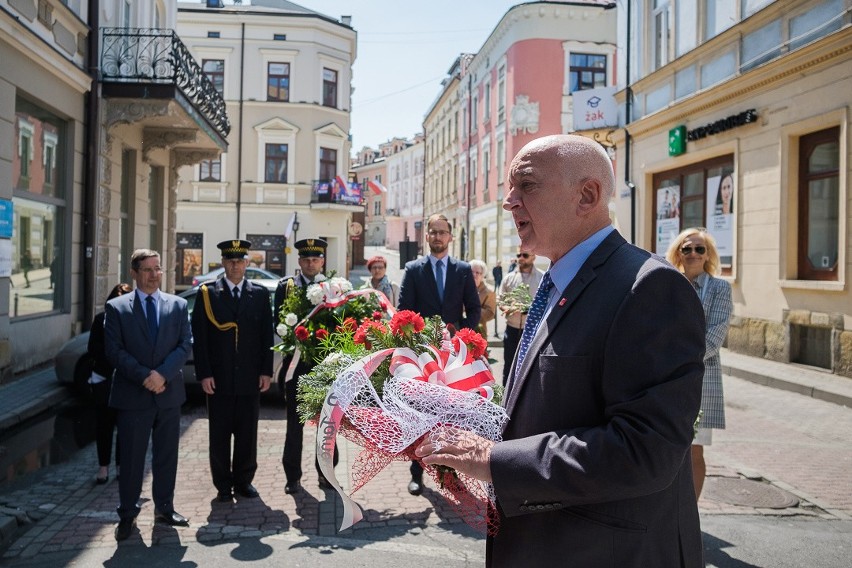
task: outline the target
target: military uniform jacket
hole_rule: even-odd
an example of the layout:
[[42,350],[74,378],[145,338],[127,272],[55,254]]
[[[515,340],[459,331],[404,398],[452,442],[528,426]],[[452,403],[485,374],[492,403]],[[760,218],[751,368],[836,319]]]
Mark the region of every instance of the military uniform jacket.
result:
[[[291,288],[296,287],[305,288],[311,284],[317,282],[308,282],[302,274],[297,276],[285,276],[279,280],[274,297],[274,306],[275,324],[277,327],[280,317],[280,310]],[[314,366],[312,362],[302,357],[299,362],[294,375],[294,379],[310,371]],[[283,357],[280,373],[286,373],[293,356],[292,354],[288,354]]]
[[[272,376],[274,332],[269,293],[264,287],[245,279],[239,301],[233,300],[226,278],[222,277],[214,282],[205,284],[208,292],[211,313],[215,322],[211,320],[205,305],[203,290],[199,290],[192,315],[193,345],[194,361],[197,380],[213,376],[216,384],[215,394],[250,395],[259,393],[259,376],[264,375]],[[236,329],[227,324],[236,323]],[[229,327],[222,331],[221,326]]]

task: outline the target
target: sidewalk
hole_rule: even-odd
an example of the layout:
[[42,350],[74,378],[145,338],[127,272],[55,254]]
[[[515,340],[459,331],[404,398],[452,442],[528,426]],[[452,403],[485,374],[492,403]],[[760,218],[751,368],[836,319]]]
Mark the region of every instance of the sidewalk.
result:
[[[266,463],[261,470],[268,473],[255,481],[275,502],[275,509],[285,512],[284,526],[291,523],[305,534],[330,536],[335,533],[333,520],[341,514],[335,501],[315,490],[316,482],[306,480],[312,494],[294,503],[271,489],[283,487],[283,478],[280,469],[280,448],[284,432],[281,409],[267,409],[271,421],[263,433],[259,459]],[[764,360],[722,350],[723,373],[751,382],[852,408],[852,380],[807,367]],[[361,494],[376,508],[365,527],[376,528],[395,524],[423,530],[435,523],[459,523],[452,513],[441,506],[436,494],[430,493],[431,513],[424,509],[429,503],[409,496],[405,490],[407,469],[404,464],[395,464]],[[72,395],[70,390],[58,384],[52,366],[0,386],[0,464],[5,464],[7,445],[15,428],[35,416],[66,401]],[[206,416],[200,411],[183,419],[186,437],[182,438],[182,464],[194,464],[183,470],[196,472],[184,486],[185,495],[181,503],[202,503],[208,509],[186,510],[197,518],[203,518],[209,511],[209,492],[206,463]],[[66,468],[75,480],[72,490],[79,493],[85,514],[97,518],[99,538],[111,545],[113,516],[102,514],[114,505],[114,483],[108,486],[110,495],[99,495],[90,487],[94,449],[86,448]],[[18,510],[0,507],[0,549],[17,533],[18,525],[28,522],[27,515]],[[502,368],[502,342],[494,336],[494,323],[489,322],[489,346],[498,363],[494,365],[494,375],[500,379]],[[199,536],[200,540],[227,538],[228,519],[216,518],[213,526]],[[0,505],[10,505],[6,500],[8,488],[0,485]],[[305,468],[306,478],[315,477],[312,465],[306,458]],[[346,464],[355,458],[346,451],[340,460]],[[501,333],[504,325],[501,318],[498,322]],[[44,471],[30,475],[41,478]],[[98,507],[92,507],[94,499],[100,502]],[[392,520],[385,518],[390,512]]]

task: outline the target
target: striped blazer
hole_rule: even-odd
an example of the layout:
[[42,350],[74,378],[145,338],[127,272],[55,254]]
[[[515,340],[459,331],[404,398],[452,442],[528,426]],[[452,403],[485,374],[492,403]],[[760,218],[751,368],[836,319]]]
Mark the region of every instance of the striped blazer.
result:
[[731,288],[728,282],[705,273],[696,278],[697,290],[704,309],[706,324],[706,349],[704,357],[705,370],[702,391],[701,409],[703,413],[700,423],[701,427],[725,429],[725,419],[722,374],[719,352],[727,333],[733,306]]

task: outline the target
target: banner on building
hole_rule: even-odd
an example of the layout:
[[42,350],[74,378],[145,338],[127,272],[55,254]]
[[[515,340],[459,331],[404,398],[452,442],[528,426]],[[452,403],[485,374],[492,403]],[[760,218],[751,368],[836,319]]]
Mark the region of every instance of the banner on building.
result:
[[575,130],[587,130],[599,128],[618,126],[618,111],[615,97],[616,87],[602,87],[593,89],[581,90],[572,93],[573,101],[573,125]]

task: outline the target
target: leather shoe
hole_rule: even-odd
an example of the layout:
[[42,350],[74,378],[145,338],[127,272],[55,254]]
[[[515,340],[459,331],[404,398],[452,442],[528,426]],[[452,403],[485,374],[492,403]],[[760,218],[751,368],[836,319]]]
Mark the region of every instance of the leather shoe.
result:
[[233,500],[233,495],[230,491],[226,491],[224,492],[220,491],[217,495],[217,500],[220,502],[232,502]]
[[421,495],[423,491],[423,485],[421,480],[412,479],[409,483],[407,487],[408,492],[412,495],[417,496]]
[[173,526],[189,527],[189,520],[178,513],[174,511],[166,512],[155,511],[155,522],[161,522]]
[[288,482],[285,486],[285,493],[289,495],[297,493],[301,491],[301,485],[299,481],[295,481],[293,482]]
[[131,536],[133,528],[136,524],[136,518],[128,518],[120,520],[118,525],[115,530],[115,538],[117,541],[121,541],[125,540]]
[[246,485],[235,487],[235,493],[245,498],[255,498],[259,497],[259,494],[255,487],[251,484],[246,484]]

